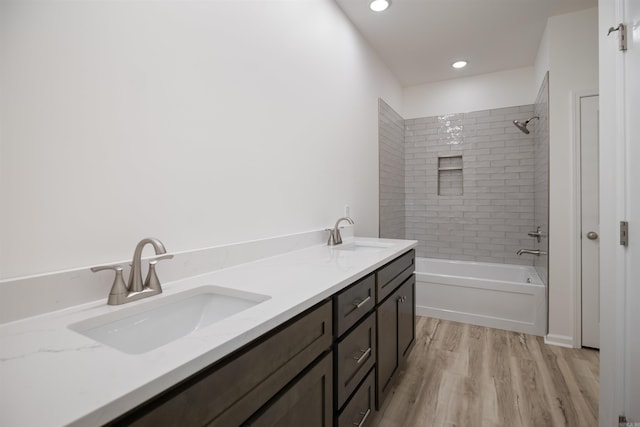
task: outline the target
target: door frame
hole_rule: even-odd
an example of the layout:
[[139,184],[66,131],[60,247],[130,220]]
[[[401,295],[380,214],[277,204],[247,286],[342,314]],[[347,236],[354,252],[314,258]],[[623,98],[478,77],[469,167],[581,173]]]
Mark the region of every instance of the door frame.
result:
[[574,331],[573,348],[582,348],[582,257],[581,237],[582,232],[581,227],[582,220],[581,195],[581,99],[586,97],[599,96],[597,89],[571,91],[572,102],[571,105],[573,121],[572,125],[573,131],[573,152],[574,174],[573,178],[574,208],[574,253],[576,254],[573,267],[575,280],[574,293]]

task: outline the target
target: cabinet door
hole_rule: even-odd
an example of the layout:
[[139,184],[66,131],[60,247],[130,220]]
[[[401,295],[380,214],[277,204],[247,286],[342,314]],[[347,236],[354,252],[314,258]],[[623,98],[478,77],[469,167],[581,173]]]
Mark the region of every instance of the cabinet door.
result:
[[250,420],[242,425],[260,427],[287,427],[294,426],[317,427],[331,427],[333,423],[332,374],[332,357],[330,352],[318,363],[262,409]]
[[415,341],[415,276],[411,276],[398,290],[398,353],[399,363],[403,364],[407,357]]
[[377,341],[378,349],[377,370],[376,368],[377,382],[376,404],[379,409],[388,389],[392,377],[398,366],[398,354],[397,350],[398,338],[397,332],[398,322],[398,305],[397,294],[395,293],[378,306],[377,317],[377,329],[378,337]]

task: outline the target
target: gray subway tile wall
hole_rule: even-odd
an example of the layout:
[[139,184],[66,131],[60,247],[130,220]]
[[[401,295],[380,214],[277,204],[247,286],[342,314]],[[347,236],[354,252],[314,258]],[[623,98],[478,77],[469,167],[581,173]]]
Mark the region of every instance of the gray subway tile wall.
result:
[[379,225],[379,236],[385,238],[405,238],[405,185],[404,122],[403,118],[381,99],[379,99]]
[[[397,184],[401,174],[397,157],[389,158],[391,152],[397,155],[401,150],[396,146],[400,133],[397,128],[390,139],[390,123],[398,123],[398,116],[381,101],[380,114],[380,170],[380,224],[381,237],[418,239],[417,256],[448,259],[531,265],[535,262],[531,256],[516,256],[517,249],[534,247],[528,232],[535,230],[537,191],[546,184],[536,181],[544,165],[538,167],[534,134],[524,135],[512,124],[513,120],[528,120],[534,113],[534,105],[528,105],[404,120],[404,188]],[[439,182],[438,174],[442,159],[461,155],[463,170],[458,178],[462,178],[462,194],[445,194],[450,190],[438,193],[444,183],[445,190],[455,183],[450,175],[445,174],[445,182]],[[404,221],[397,217],[402,211],[397,205],[399,194],[405,194]],[[387,193],[392,186],[399,192],[395,197]],[[389,185],[387,174],[392,176],[394,185]],[[401,227],[397,224],[404,224],[404,235]],[[395,209],[387,208],[394,203]]]
[[[406,238],[418,240],[417,256],[435,258],[532,265],[531,257],[517,257],[517,249],[532,246],[527,233],[532,230],[534,219],[534,136],[522,134],[511,122],[516,119],[528,119],[534,112],[534,105],[521,106],[406,120],[405,125]],[[438,157],[462,156],[462,195],[438,194]],[[444,184],[451,185],[451,178]]]

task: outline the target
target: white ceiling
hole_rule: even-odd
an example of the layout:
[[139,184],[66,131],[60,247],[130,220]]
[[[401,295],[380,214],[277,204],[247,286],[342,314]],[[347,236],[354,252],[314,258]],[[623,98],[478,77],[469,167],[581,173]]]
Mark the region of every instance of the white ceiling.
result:
[[[533,65],[548,17],[598,6],[596,0],[392,0],[391,6],[384,12],[372,12],[368,7],[370,0],[335,0],[343,11],[405,87],[425,83],[529,66]],[[468,66],[459,70],[453,69],[450,63],[463,58],[469,62]]]

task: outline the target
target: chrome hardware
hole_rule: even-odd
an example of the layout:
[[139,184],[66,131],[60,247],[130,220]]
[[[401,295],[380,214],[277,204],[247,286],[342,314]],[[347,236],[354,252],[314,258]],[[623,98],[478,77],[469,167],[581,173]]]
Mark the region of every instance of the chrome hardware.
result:
[[338,227],[340,222],[345,221],[349,222],[350,224],[354,224],[354,221],[349,217],[340,217],[337,221],[333,229],[325,229],[330,232],[327,245],[332,246],[342,244],[342,238]]
[[353,304],[357,310],[358,309],[360,308],[364,305],[370,300],[371,300],[371,296],[367,296],[366,298],[359,302],[354,302]]
[[541,239],[541,238],[543,235],[542,229],[539,225],[536,230],[536,231],[528,233],[528,236],[537,238],[537,242],[540,243]]
[[[124,281],[122,276],[123,270],[122,265],[112,265],[92,267],[91,271],[96,272],[109,269],[116,271],[116,276],[109,295],[107,303],[110,305],[118,305],[137,300],[158,294],[162,292],[161,284],[157,276],[155,267],[158,261],[165,259],[172,259],[173,255],[166,254],[166,250],[163,244],[158,239],[152,238],[147,238],[140,241],[137,245],[134,252],[128,286]],[[142,281],[141,266],[142,250],[146,244],[153,244],[157,257],[152,258],[149,262],[149,268],[145,282]]]
[[598,234],[595,232],[591,231],[587,233],[586,236],[589,240],[596,240],[598,238]]
[[356,424],[356,422],[352,423],[354,426],[361,427],[364,425],[365,421],[368,417],[370,414],[371,410],[369,407],[366,412],[360,412],[360,415],[364,415],[363,416],[359,423],[358,421]]
[[359,357],[353,357],[353,360],[356,360],[356,363],[359,364],[369,356],[372,350],[371,347],[370,347],[365,350],[360,350],[361,353],[364,353]]
[[539,250],[525,249],[521,249],[517,251],[517,254],[518,256],[524,254],[530,254],[538,256],[543,255],[547,255],[547,252]]
[[616,27],[610,27],[607,33],[608,37],[612,32],[617,31],[619,31],[619,50],[622,51],[626,51],[627,49],[627,35],[626,26],[622,23],[621,23]]
[[628,227],[629,225],[627,221],[620,221],[620,232],[619,230],[620,237],[619,239],[620,245],[624,246],[628,246]]

